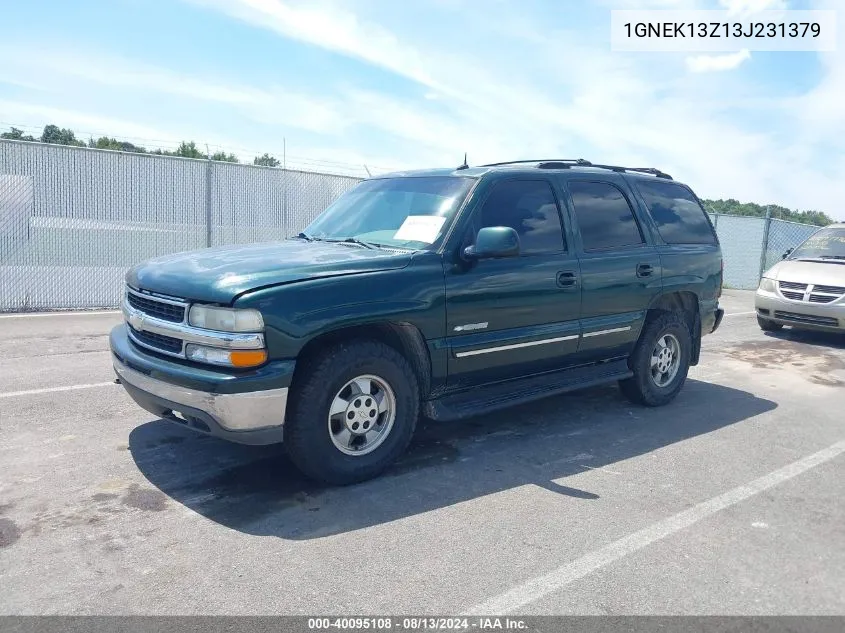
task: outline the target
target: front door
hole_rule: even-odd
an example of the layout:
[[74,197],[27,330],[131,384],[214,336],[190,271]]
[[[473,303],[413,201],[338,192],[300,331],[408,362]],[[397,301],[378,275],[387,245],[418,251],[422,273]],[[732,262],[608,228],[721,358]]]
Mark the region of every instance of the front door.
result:
[[579,334],[580,290],[578,259],[566,244],[559,205],[548,179],[539,177],[528,179],[509,179],[494,183],[480,205],[476,207],[460,248],[473,244],[478,231],[484,227],[503,226],[515,229],[520,238],[520,254],[516,257],[482,260],[470,263],[446,264],[446,307],[449,356],[448,387],[458,389],[565,367],[571,355],[577,350]]
[[609,182],[572,179],[566,183],[577,227],[582,287],[582,309],[581,314],[582,334],[578,356],[580,361],[590,362],[629,354],[637,340],[649,306],[662,289],[662,271],[660,258],[656,249],[647,243],[623,183],[615,184]]

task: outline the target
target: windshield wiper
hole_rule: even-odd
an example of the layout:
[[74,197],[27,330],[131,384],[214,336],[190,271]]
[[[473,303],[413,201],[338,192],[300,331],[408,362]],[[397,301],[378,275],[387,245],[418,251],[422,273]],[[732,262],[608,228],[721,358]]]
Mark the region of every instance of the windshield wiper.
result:
[[323,241],[337,243],[347,243],[359,245],[364,247],[368,249],[375,249],[380,245],[373,243],[366,242],[354,237],[349,237],[342,239],[323,239]]
[[305,232],[300,232],[294,237],[310,242],[314,241],[318,238],[315,238],[304,233]]

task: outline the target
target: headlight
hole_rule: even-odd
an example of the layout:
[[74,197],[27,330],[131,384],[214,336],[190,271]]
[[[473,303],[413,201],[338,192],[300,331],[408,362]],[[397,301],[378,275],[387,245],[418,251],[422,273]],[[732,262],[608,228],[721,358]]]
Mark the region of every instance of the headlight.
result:
[[259,311],[251,309],[232,309],[198,305],[193,305],[190,310],[189,317],[189,324],[194,327],[227,332],[255,332],[263,330],[264,326],[263,319]]
[[267,359],[267,351],[263,349],[255,350],[230,350],[203,346],[195,344],[188,344],[185,348],[185,352],[188,359],[198,362],[231,367],[255,367],[264,363]]
[[763,291],[768,292],[774,293],[776,290],[776,285],[774,280],[766,277],[762,277],[759,284],[759,289]]

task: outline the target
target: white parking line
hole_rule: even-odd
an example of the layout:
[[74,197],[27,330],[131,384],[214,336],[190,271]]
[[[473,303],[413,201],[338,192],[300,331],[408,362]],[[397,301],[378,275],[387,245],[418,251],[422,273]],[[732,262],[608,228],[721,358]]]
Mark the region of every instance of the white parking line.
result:
[[47,393],[69,391],[108,386],[116,384],[112,381],[108,382],[94,383],[59,387],[55,387],[27,390],[11,392],[0,393],[0,399],[5,398],[14,397]]
[[818,452],[803,458],[746,484],[703,502],[589,553],[574,561],[515,587],[472,608],[466,615],[504,615],[554,592],[583,577],[655,542],[682,530],[712,515],[799,475],[836,457],[845,451],[845,441],[840,441]]
[[104,310],[100,311],[79,311],[36,313],[26,313],[4,314],[0,314],[0,319],[23,318],[65,316],[83,316],[92,315],[115,314],[119,314],[121,310]]
[[748,311],[744,312],[732,313],[727,313],[723,316],[726,316],[724,317],[745,315],[756,314],[756,311]]

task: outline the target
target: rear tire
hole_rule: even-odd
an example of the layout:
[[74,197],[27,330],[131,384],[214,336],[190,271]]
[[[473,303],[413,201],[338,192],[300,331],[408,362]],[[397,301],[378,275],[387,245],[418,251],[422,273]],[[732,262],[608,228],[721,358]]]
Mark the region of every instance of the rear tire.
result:
[[292,400],[285,422],[284,445],[291,460],[304,474],[316,480],[335,485],[346,485],[373,478],[389,467],[406,449],[414,432],[419,412],[419,390],[417,378],[407,360],[395,349],[380,342],[363,340],[343,343],[323,351],[306,362],[291,388]]
[[686,379],[691,361],[692,338],[687,324],[680,313],[666,312],[647,322],[636,346],[629,360],[629,366],[634,373],[632,377],[619,382],[620,389],[624,396],[635,403],[652,407],[663,406],[673,400],[681,389]]
[[758,324],[761,330],[768,332],[772,332],[781,330],[784,326],[781,324],[758,316],[757,319]]

